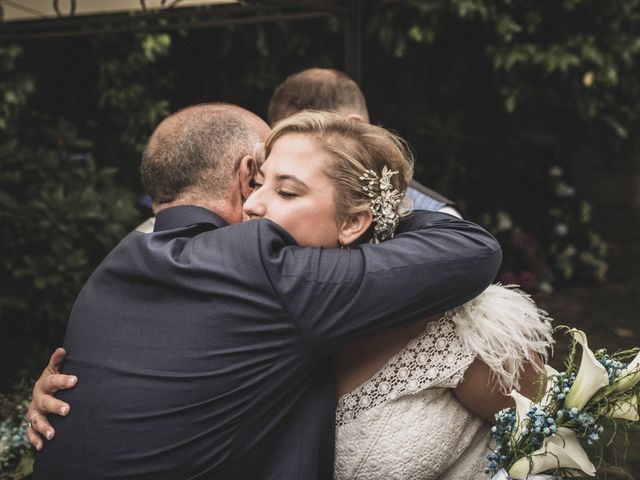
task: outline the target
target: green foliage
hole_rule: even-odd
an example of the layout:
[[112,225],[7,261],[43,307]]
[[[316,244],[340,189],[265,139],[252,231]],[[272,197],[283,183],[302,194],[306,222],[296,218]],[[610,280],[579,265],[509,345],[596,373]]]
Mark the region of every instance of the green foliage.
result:
[[8,383],[30,364],[29,352],[59,343],[73,301],[83,283],[104,255],[126,234],[139,218],[132,191],[117,184],[114,168],[97,167],[92,158],[92,142],[79,137],[74,126],[61,119],[53,119],[28,108],[28,85],[12,61],[19,52],[15,50],[13,59],[2,64],[7,84],[15,84],[22,104],[11,103],[11,109],[0,103],[0,110],[9,112],[6,128],[0,130],[0,233],[3,239],[0,254],[0,275],[3,281],[0,296],[0,315],[3,333],[0,358],[4,367],[0,371],[0,385]]
[[387,6],[376,11],[368,31],[377,32],[382,45],[396,56],[406,56],[410,44],[435,43],[447,35],[451,25],[463,26],[466,34],[479,40],[495,74],[496,85],[502,96],[506,110],[512,112],[521,104],[524,108],[529,103],[556,99],[573,108],[581,120],[598,120],[612,129],[622,137],[626,136],[629,126],[639,118],[640,87],[637,82],[640,51],[640,2],[636,0],[621,2],[602,2],[594,0],[536,1],[515,1],[486,2],[482,0],[415,0],[401,8],[393,1],[384,2]]
[[[640,2],[599,2],[593,0],[547,1],[418,0],[410,2],[387,1],[369,8],[368,41],[379,44],[384,53],[372,69],[379,70],[386,63],[387,83],[400,93],[369,86],[368,98],[382,98],[387,103],[377,115],[406,135],[418,153],[417,175],[423,182],[453,196],[468,217],[497,223],[496,211],[506,215],[514,226],[508,231],[498,232],[506,243],[505,272],[532,274],[538,281],[601,281],[607,276],[606,246],[587,215],[590,205],[577,191],[571,198],[560,198],[546,173],[556,164],[564,173],[563,185],[569,184],[580,165],[580,151],[595,149],[604,156],[628,150],[628,133],[638,126],[640,106],[640,50]],[[604,133],[585,139],[584,131]]]
[[234,102],[265,118],[269,99],[274,89],[290,73],[314,66],[342,68],[340,55],[342,48],[341,23],[335,19],[325,19],[288,22],[262,23],[249,26],[234,25],[211,29],[193,30],[172,33],[172,45],[168,61],[174,80],[175,87],[171,92],[172,107],[176,109],[193,104],[210,101]]
[[63,122],[50,122],[47,118],[35,126],[33,118],[29,124],[38,137],[22,141],[12,138],[0,147],[0,230],[3,240],[0,264],[2,268],[3,287],[0,293],[0,314],[6,334],[3,341],[8,341],[13,334],[30,342],[60,340],[59,334],[65,325],[72,303],[82,284],[107,251],[125,235],[138,218],[131,192],[117,185],[114,180],[115,170],[111,168],[97,168],[89,153],[73,151],[77,144],[73,128]]
[[594,231],[591,222],[591,206],[589,202],[575,199],[575,189],[563,181],[561,168],[557,167],[551,169],[550,174],[553,192],[557,203],[550,207],[548,218],[549,224],[545,241],[552,266],[559,281],[567,282],[571,280],[587,282],[603,282],[606,278],[608,266],[606,259],[608,249],[606,244],[598,233]]
[[16,64],[21,52],[20,48],[16,46],[0,46],[0,132],[5,131],[10,125],[15,115],[25,104],[29,95],[31,94],[34,88],[34,84],[31,78],[24,72],[16,73],[17,66]]
[[27,412],[31,387],[24,382],[7,393],[0,393],[0,477],[4,480],[22,479],[31,473],[31,466],[33,458],[31,445],[27,442],[25,419]]
[[150,134],[160,121],[170,113],[169,102],[164,95],[171,85],[171,73],[159,70],[159,66],[169,53],[172,41],[168,34],[135,34],[126,43],[119,37],[99,37],[92,40],[93,53],[100,59],[97,65],[96,99],[99,116],[99,126],[95,136],[97,149],[96,153],[103,164],[118,166],[129,177],[137,178],[137,166],[145,144]]
[[566,183],[562,169],[555,165],[549,170],[547,182],[543,189],[549,201],[549,210],[541,221],[543,226],[538,236],[533,235],[521,226],[515,225],[508,212],[500,211],[494,214],[486,213],[481,218],[481,223],[495,235],[503,247],[504,259],[498,278],[503,284],[519,284],[527,291],[538,290],[550,292],[553,284],[574,282],[589,283],[600,283],[606,279],[608,266],[607,261],[607,245],[593,227],[591,215],[591,204],[578,198],[574,187]]

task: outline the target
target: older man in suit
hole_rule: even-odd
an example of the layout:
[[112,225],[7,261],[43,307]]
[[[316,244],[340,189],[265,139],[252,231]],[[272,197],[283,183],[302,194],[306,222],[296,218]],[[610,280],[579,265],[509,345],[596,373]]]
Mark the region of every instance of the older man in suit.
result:
[[[404,222],[394,240],[353,250],[299,248],[288,232],[266,219],[227,226],[241,220],[241,206],[250,189],[255,149],[265,128],[255,116],[235,106],[205,104],[180,111],[161,123],[149,140],[141,166],[143,182],[152,197],[157,216],[154,233],[132,232],[109,254],[87,282],[74,304],[65,340],[68,355],[62,372],[79,378],[76,388],[59,393],[64,406],[74,408],[67,416],[51,418],[58,434],[36,457],[34,479],[249,479],[331,479],[333,464],[335,389],[332,356],[340,346],[353,339],[462,304],[482,291],[494,277],[502,255],[494,238],[473,224],[440,213],[418,213]],[[36,403],[30,410],[31,434],[51,428]]]

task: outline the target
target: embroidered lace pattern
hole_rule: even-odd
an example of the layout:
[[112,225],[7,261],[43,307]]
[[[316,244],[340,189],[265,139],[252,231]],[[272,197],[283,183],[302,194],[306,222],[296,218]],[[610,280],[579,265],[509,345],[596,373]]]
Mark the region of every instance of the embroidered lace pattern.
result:
[[360,414],[374,407],[408,394],[413,394],[432,387],[455,387],[462,378],[462,374],[477,355],[464,347],[456,332],[455,326],[452,320],[459,310],[451,310],[438,320],[429,322],[424,332],[416,338],[409,341],[406,347],[386,363],[384,367],[359,387],[339,399],[336,414],[336,426],[340,427],[352,421]]

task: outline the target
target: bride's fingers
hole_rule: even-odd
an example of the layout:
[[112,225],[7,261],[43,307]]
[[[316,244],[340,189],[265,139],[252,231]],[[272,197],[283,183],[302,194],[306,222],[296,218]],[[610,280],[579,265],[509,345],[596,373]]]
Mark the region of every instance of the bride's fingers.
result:
[[43,415],[52,414],[63,416],[65,416],[70,412],[70,407],[67,403],[56,398],[51,395],[41,395],[34,403],[37,412]]
[[36,383],[34,390],[34,397],[36,397],[39,390],[45,394],[52,394],[61,389],[67,389],[73,387],[77,382],[77,377],[72,375],[59,374],[59,368],[61,363],[66,355],[66,351],[62,348],[57,348],[50,357],[49,363]]
[[52,394],[59,390],[71,388],[75,386],[77,382],[77,377],[72,375],[67,375],[56,373],[54,373],[41,377],[38,387],[45,394]]
[[49,364],[48,364],[47,368],[50,372],[54,373],[58,373],[60,365],[66,356],[66,352],[64,348],[58,347],[53,353],[50,358]]
[[29,440],[38,450],[42,448],[43,444],[40,435],[49,440],[53,438],[55,434],[55,431],[48,421],[46,416],[36,412],[31,408],[28,411],[28,424],[27,433]]
[[43,445],[41,435],[50,440],[54,437],[55,431],[49,422],[46,416],[47,413],[53,413],[64,416],[68,414],[70,410],[70,406],[66,403],[52,396],[40,392],[36,394],[34,389],[34,396],[28,411],[27,417],[28,421],[27,436],[31,444],[38,450],[42,449]]
[[66,416],[70,410],[70,406],[66,403],[55,398],[51,395],[59,390],[73,387],[77,382],[77,376],[59,374],[59,368],[67,352],[62,348],[58,348],[53,353],[46,368],[34,386],[32,400],[28,410],[27,419],[28,424],[27,433],[28,441],[38,450],[42,450],[44,443],[41,436],[51,441],[56,432],[48,421],[46,414],[51,413]]
[[27,436],[30,443],[39,451],[43,448],[43,441],[40,435],[36,430],[31,427],[27,428]]

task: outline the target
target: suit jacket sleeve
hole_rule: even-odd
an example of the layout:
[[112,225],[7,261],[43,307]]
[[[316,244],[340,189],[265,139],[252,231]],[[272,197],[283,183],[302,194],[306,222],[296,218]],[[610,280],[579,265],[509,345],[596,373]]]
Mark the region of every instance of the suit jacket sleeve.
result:
[[435,212],[417,212],[402,223],[398,233],[393,239],[377,245],[368,244],[355,249],[323,249],[295,247],[278,237],[270,236],[276,225],[270,222],[263,223],[263,228],[259,229],[262,261],[273,287],[291,318],[311,346],[330,353],[334,349],[356,338],[449,309],[462,304],[480,294],[495,277],[501,261],[501,249],[496,240],[482,228],[470,222]]

